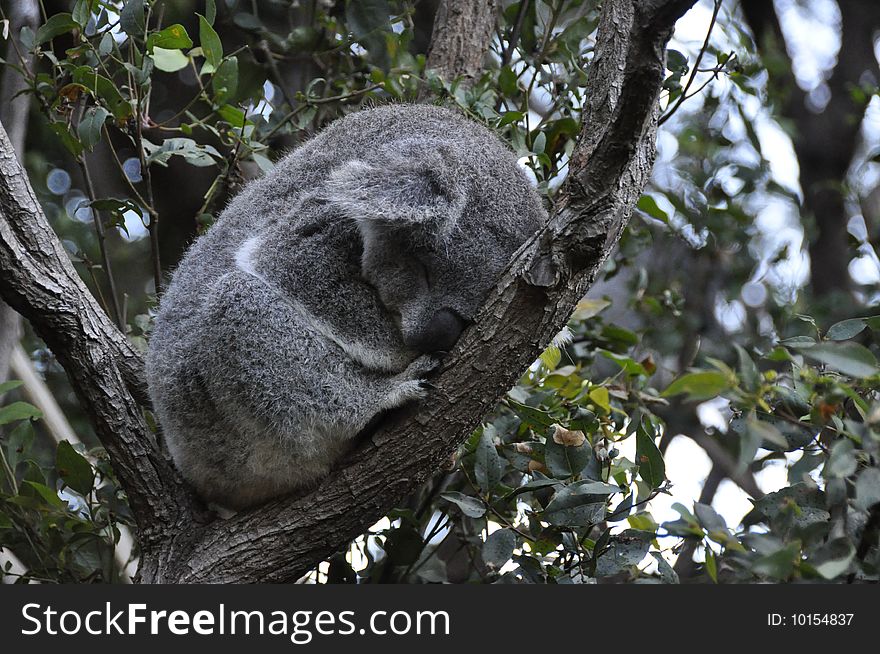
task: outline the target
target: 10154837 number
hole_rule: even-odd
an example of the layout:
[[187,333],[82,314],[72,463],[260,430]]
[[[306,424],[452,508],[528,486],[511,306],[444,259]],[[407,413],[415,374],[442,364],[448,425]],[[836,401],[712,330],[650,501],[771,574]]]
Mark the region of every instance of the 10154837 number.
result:
[[808,626],[851,626],[855,613],[793,613],[788,615],[784,615],[779,613],[771,613],[767,615],[768,622],[768,626],[795,626],[799,627]]

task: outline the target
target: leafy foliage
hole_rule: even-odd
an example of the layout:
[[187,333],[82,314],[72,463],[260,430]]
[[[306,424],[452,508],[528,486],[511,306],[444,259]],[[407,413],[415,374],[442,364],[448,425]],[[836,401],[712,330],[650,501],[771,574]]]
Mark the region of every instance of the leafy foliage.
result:
[[[26,583],[32,580],[46,582],[115,582],[121,575],[115,551],[120,537],[119,524],[133,525],[123,492],[117,487],[107,456],[100,450],[88,452],[63,440],[52,453],[35,440],[35,422],[42,417],[38,409],[20,400],[0,408],[0,422],[8,431],[0,447],[0,546],[15,553],[26,569],[19,572],[7,558],[0,572],[0,580]],[[9,382],[0,386],[0,392],[15,389],[21,382]]]

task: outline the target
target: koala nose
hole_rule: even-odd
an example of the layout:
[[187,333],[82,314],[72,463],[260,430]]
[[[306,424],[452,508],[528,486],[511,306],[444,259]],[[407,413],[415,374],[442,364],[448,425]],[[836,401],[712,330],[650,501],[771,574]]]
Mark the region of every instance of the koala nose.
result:
[[453,311],[446,309],[441,309],[435,313],[427,323],[421,326],[405,340],[407,346],[423,353],[447,352],[454,346],[465,326],[464,321]]

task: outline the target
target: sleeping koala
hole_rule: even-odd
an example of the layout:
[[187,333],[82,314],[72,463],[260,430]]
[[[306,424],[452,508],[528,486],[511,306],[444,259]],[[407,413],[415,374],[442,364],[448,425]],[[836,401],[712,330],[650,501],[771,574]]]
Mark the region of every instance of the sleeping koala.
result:
[[320,480],[364,428],[381,413],[425,395],[425,376],[438,365],[438,357],[452,348],[515,251],[546,217],[539,199],[509,149],[488,130],[451,110],[425,105],[392,105],[363,111],[342,118],[278,162],[275,171],[248,186],[185,255],[161,302],[147,358],[147,375],[154,406],[175,464],[204,498],[234,509],[252,505]]

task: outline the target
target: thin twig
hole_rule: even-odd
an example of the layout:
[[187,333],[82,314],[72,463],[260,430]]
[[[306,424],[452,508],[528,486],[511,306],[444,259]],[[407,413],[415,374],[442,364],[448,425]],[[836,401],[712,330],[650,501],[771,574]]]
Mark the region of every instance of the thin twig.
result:
[[[114,320],[121,331],[125,334],[125,327],[124,318],[119,303],[115,278],[113,274],[108,250],[106,244],[106,237],[104,229],[102,212],[90,205],[90,209],[93,213],[93,222],[102,260],[102,264],[108,283]],[[85,152],[78,161],[86,186],[87,194],[91,204],[96,201],[97,197],[87,162]]]
[[147,208],[149,215],[149,221],[147,227],[149,235],[153,276],[156,295],[161,292],[162,282],[161,261],[159,247],[159,214],[155,207],[150,170],[144,155],[143,136],[142,132],[144,113],[143,97],[140,88],[133,83],[131,87],[136,94],[136,109],[135,126],[136,144],[148,202]]
[[526,13],[530,4],[530,0],[521,0],[516,18],[514,27],[512,31],[508,42],[508,46],[504,51],[501,60],[501,66],[505,66],[509,64],[518,42]]
[[688,91],[693,84],[703,58],[708,49],[712,32],[716,23],[721,6],[721,0],[715,0],[713,12],[708,30],[703,44],[696,58],[693,68],[684,88],[675,105],[658,120],[658,125],[661,125],[669,119],[679,108],[687,98]]

